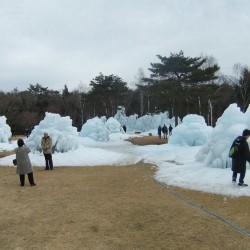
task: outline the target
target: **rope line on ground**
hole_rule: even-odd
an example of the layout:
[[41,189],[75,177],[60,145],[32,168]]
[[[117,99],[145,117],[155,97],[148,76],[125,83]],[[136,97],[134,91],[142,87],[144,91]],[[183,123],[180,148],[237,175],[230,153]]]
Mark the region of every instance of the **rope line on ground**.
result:
[[143,165],[145,173],[151,177],[155,182],[166,188],[168,189],[166,190],[170,190],[171,193],[179,199],[183,201],[188,204],[200,209],[201,210],[219,219],[223,222],[231,227],[237,231],[247,236],[248,237],[250,237],[250,233],[239,227],[235,225],[221,216],[200,205],[196,203],[185,198],[174,191],[171,187],[166,184],[159,181],[154,178],[146,171],[146,168],[143,161]]
[[[167,188],[176,196],[176,197],[193,206],[198,208],[211,215],[219,219],[233,228],[249,237],[250,237],[250,233],[237,226],[221,216],[211,211],[204,207],[181,196],[177,193],[170,187]],[[157,181],[160,185],[160,181],[159,183],[156,179],[156,183]],[[163,184],[165,185],[164,182]]]

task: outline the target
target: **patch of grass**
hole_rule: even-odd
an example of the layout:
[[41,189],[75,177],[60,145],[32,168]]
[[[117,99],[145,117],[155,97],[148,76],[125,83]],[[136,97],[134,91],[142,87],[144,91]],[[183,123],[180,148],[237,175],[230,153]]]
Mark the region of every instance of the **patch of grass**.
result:
[[0,152],[0,158],[2,158],[10,155],[15,154],[15,151],[3,151],[5,152]]
[[165,139],[161,138],[161,139],[156,136],[143,136],[141,137],[133,137],[128,139],[127,141],[128,141],[136,145],[144,146],[145,145],[159,145],[168,143],[168,139]]
[[12,142],[14,140],[22,139],[25,139],[27,137],[24,135],[14,135],[16,136],[12,136],[11,138]]
[[[23,188],[19,186],[19,177],[15,173],[15,168],[0,167],[0,197],[1,201],[0,218],[0,249],[46,249],[50,250],[65,249],[100,249],[104,250],[117,249],[121,250],[134,249],[152,250],[165,249],[179,249],[200,250],[211,249],[215,250],[240,248],[247,249],[250,243],[250,239],[232,229],[214,217],[192,206],[188,205],[176,197],[165,187],[155,182],[150,175],[154,173],[155,168],[148,164],[139,163],[131,166],[67,167],[56,168],[52,171],[45,171],[41,168],[34,168],[34,176],[37,186],[31,188],[26,177],[26,184]],[[223,196],[212,195],[188,190],[175,189],[182,195],[207,207],[213,211],[222,215],[245,230],[249,230],[249,197],[232,198],[227,197],[226,203]]]

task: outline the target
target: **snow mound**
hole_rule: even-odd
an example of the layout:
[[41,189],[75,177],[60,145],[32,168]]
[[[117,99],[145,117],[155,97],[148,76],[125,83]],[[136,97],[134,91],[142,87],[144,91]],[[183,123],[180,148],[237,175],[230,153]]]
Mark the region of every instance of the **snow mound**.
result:
[[41,140],[43,136],[44,132],[48,132],[49,135],[52,139],[53,149],[57,152],[66,152],[70,150],[74,150],[78,148],[78,135],[77,128],[72,126],[72,120],[67,116],[62,118],[59,114],[49,113],[47,112],[44,119],[34,128],[30,136],[26,140],[25,142],[29,148],[33,151],[41,151]]

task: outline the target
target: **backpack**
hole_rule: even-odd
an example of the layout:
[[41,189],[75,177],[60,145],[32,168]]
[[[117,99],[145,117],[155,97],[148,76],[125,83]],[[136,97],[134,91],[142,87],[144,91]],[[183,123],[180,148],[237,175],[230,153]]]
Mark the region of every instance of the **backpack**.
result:
[[230,158],[234,158],[238,155],[240,144],[239,142],[235,142],[235,143],[231,148],[229,152],[229,156]]

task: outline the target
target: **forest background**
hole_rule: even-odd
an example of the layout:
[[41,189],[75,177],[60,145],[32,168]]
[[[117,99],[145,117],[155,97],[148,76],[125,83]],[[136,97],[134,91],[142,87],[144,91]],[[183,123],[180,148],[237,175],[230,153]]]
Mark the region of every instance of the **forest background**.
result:
[[170,118],[175,117],[181,119],[188,114],[197,114],[204,117],[208,125],[214,126],[217,120],[231,103],[237,103],[241,110],[245,112],[249,104],[250,92],[250,72],[247,66],[243,66],[239,63],[234,65],[234,76],[227,76],[219,73],[220,67],[213,56],[205,56],[191,57],[185,56],[183,50],[178,53],[171,53],[169,57],[157,55],[158,62],[149,64],[150,77],[146,77],[143,70],[139,68],[135,85],[131,87],[117,75],[104,75],[101,73],[87,84],[79,84],[78,88],[70,92],[66,83],[61,90],[53,90],[46,87],[39,83],[33,84],[29,84],[28,90],[20,91],[16,88],[9,92],[0,91],[0,116],[5,116],[13,134],[24,134],[27,128],[31,128],[38,124],[44,117],[46,112],[58,113],[62,116],[69,116],[72,120],[75,127],[80,131],[82,126],[87,120],[96,116],[101,116],[112,117],[116,114],[118,106],[124,106],[126,111],[127,116],[137,114],[139,117],[148,114],[153,114],[168,111]]

